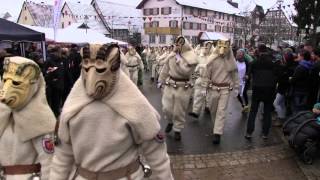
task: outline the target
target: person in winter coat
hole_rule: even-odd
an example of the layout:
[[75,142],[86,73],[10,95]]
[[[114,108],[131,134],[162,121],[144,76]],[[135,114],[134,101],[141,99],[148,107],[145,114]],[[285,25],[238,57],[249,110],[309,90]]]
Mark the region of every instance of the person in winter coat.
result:
[[252,134],[255,128],[255,121],[259,106],[260,102],[264,103],[263,123],[262,132],[262,138],[267,140],[271,125],[271,117],[272,105],[274,97],[278,76],[279,70],[278,66],[274,63],[273,64],[273,59],[272,54],[268,52],[267,48],[264,44],[260,44],[258,48],[259,54],[256,60],[252,63],[249,74],[252,78],[252,102],[250,111],[247,123],[247,128],[245,138],[249,140],[252,138]]
[[31,180],[35,179],[48,180],[52,156],[54,152],[53,136],[55,128],[56,120],[54,115],[47,102],[45,92],[45,82],[39,66],[32,60],[16,56],[14,57],[6,58],[4,64],[4,71],[3,80],[0,84],[0,179],[11,180]]
[[81,74],[70,93],[65,103],[61,116],[59,132],[58,134],[61,142],[56,148],[51,167],[50,180],[66,180],[70,177],[74,180],[105,180],[109,179],[116,180],[140,180],[144,178],[143,166],[140,165],[139,155],[142,155],[152,170],[152,175],[148,178],[158,180],[173,180],[171,171],[169,158],[164,140],[164,136],[160,133],[160,117],[158,113],[141,93],[137,87],[120,68],[121,61],[119,45],[111,44],[102,47],[99,45],[92,45],[85,47],[81,50],[83,58]]
[[50,51],[49,57],[45,63],[44,67],[45,77],[47,88],[47,96],[48,102],[53,111],[56,116],[57,117],[58,117],[60,113],[60,109],[62,105],[63,96],[65,80],[65,72],[63,60],[61,57],[60,47],[54,47],[51,52]]
[[81,65],[81,60],[82,60],[81,56],[79,52],[78,46],[76,44],[72,44],[71,47],[68,59],[69,63],[69,68],[72,79],[72,85],[76,82],[80,75]]
[[293,98],[292,107],[293,112],[296,113],[300,111],[307,110],[309,109],[308,103],[309,93],[311,92],[311,88],[309,80],[312,79],[312,72],[314,65],[312,61],[311,60],[311,56],[310,52],[305,50],[301,50],[299,53],[299,64],[296,68],[292,77],[290,80],[290,82],[292,86],[292,93]]

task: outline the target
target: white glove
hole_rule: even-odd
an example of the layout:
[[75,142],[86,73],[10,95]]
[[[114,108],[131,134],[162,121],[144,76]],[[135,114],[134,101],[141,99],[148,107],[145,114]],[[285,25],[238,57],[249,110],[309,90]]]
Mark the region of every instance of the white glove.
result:
[[160,89],[162,88],[162,83],[158,82],[157,84],[157,88]]
[[206,90],[202,90],[200,93],[202,97],[203,95],[205,97],[207,95]]
[[234,89],[233,92],[235,97],[237,97],[239,94],[239,90],[238,89]]

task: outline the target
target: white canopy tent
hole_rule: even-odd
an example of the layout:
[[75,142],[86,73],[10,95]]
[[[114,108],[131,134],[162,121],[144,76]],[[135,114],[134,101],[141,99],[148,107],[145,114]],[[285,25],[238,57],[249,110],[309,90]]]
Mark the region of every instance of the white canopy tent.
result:
[[228,40],[228,38],[219,33],[215,32],[203,32],[200,37],[200,40],[203,41],[209,41],[224,40]]
[[[109,38],[102,34],[98,32],[91,29],[85,29],[77,28],[81,25],[77,23],[75,23],[70,26],[64,29],[59,29],[57,30],[57,34],[55,42],[62,43],[71,43],[80,44],[84,43],[97,44],[102,44],[114,42],[119,44],[120,45],[128,45],[128,43]],[[52,28],[47,28],[35,26],[23,25],[31,29],[41,32],[45,33],[47,42],[48,41],[54,41],[54,32]]]

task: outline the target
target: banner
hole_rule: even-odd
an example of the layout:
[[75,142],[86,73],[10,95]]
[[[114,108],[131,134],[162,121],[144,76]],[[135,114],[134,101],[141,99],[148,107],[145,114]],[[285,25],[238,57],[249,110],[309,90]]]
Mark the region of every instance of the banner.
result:
[[61,8],[63,0],[54,0],[54,10],[53,19],[54,23],[53,21],[54,35],[54,40],[56,40],[57,32],[58,29],[60,24],[58,23],[60,22]]

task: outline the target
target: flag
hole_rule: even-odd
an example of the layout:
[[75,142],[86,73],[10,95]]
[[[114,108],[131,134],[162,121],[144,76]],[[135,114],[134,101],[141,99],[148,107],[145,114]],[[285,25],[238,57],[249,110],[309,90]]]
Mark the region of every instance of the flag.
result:
[[53,19],[54,23],[53,21],[54,35],[54,40],[56,40],[57,32],[58,27],[59,29],[59,22],[61,14],[61,8],[63,0],[54,0],[54,10]]

